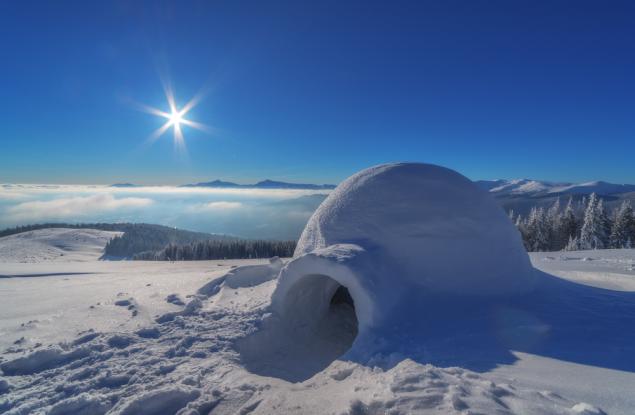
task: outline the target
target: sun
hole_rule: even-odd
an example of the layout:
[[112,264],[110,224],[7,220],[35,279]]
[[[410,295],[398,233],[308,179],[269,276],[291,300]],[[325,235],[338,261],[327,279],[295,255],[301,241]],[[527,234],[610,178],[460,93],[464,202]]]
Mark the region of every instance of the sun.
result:
[[177,111],[173,111],[170,115],[169,120],[170,125],[179,126],[183,121],[183,115],[181,112]]
[[141,104],[140,108],[144,111],[154,115],[159,116],[167,120],[162,126],[153,132],[149,138],[150,143],[154,142],[171,128],[173,129],[173,137],[175,148],[180,151],[186,152],[185,140],[181,126],[186,126],[207,132],[209,132],[209,127],[203,124],[185,118],[189,111],[193,109],[200,101],[203,97],[203,93],[199,93],[192,98],[180,109],[177,107],[172,88],[168,85],[164,83],[164,88],[169,109],[169,113],[153,107]]

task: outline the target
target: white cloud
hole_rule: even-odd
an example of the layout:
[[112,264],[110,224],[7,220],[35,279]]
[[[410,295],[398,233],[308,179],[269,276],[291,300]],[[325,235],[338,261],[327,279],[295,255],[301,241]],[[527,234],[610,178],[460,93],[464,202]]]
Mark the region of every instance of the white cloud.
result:
[[117,199],[111,194],[97,194],[89,196],[79,196],[42,201],[33,201],[20,203],[8,208],[7,213],[10,220],[17,221],[40,221],[46,219],[56,219],[69,218],[73,219],[78,217],[113,212],[118,210],[135,209],[146,207],[154,203],[153,199],[146,198],[130,197]]
[[14,192],[2,191],[4,190],[0,189],[0,200],[2,200],[11,201],[29,199],[29,195],[24,193]]
[[187,187],[165,186],[144,186],[124,188],[115,188],[103,185],[58,185],[36,184],[3,184],[5,190],[18,191],[36,197],[44,195],[91,194],[141,195],[169,196],[180,197],[186,196],[201,197],[226,197],[246,199],[262,199],[266,200],[294,198],[314,194],[327,194],[331,191],[327,189],[287,189],[225,188]]
[[239,208],[243,206],[243,204],[239,202],[222,201],[218,201],[216,202],[211,202],[206,204],[205,207],[209,209],[234,209]]
[[214,211],[222,211],[233,210],[241,208],[244,206],[243,203],[234,201],[213,201],[215,202],[202,203],[196,204],[189,207],[188,210],[193,213],[205,212]]

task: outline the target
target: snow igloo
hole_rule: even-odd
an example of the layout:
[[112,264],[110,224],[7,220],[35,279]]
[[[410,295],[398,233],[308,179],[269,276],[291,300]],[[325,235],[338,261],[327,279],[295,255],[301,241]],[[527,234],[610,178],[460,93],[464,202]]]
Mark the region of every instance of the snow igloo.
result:
[[535,275],[518,232],[498,203],[485,191],[457,172],[440,166],[417,163],[395,163],[371,167],[352,176],[339,185],[322,203],[309,220],[301,236],[292,260],[281,270],[272,299],[272,310],[289,326],[311,331],[336,315],[342,315],[341,306],[347,306],[356,322],[355,333],[359,337],[379,327],[389,327],[393,321],[415,318],[423,303],[436,298],[479,298],[520,295],[532,289]]

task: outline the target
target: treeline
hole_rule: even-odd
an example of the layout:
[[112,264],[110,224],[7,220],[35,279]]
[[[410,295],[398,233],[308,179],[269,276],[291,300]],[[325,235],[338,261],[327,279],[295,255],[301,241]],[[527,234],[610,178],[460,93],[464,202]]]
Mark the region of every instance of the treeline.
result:
[[515,223],[522,236],[525,247],[529,251],[551,251],[566,250],[566,251],[615,248],[631,248],[635,240],[635,218],[632,206],[629,201],[625,201],[617,208],[610,212],[605,209],[603,200],[595,194],[591,194],[589,198],[584,198],[575,204],[571,198],[563,209],[558,198],[550,208],[533,207],[528,216],[515,215],[513,211],[509,212],[510,217]]
[[133,256],[133,260],[148,260],[171,261],[194,260],[242,259],[270,258],[275,256],[282,257],[292,257],[297,241],[250,240],[206,240],[183,245],[170,244],[160,251],[153,251],[140,253]]
[[162,249],[169,245],[185,245],[214,238],[216,240],[234,240],[235,238],[223,235],[215,235],[188,231],[160,226],[135,226],[128,228],[122,236],[115,237],[106,244],[103,254],[107,257],[131,258],[138,254],[149,251],[157,251]]

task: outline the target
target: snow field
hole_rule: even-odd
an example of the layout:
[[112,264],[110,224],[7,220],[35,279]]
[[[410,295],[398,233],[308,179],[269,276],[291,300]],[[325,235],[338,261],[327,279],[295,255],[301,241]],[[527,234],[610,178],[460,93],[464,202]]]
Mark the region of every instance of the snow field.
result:
[[[295,339],[272,335],[266,338],[267,328],[273,326],[270,299],[277,279],[270,279],[279,265],[276,261],[255,267],[224,268],[206,276],[191,292],[175,291],[187,304],[177,307],[162,296],[161,300],[175,311],[159,314],[141,328],[84,332],[57,344],[37,346],[28,343],[24,350],[1,355],[0,411],[10,414],[229,414],[240,413],[285,414],[304,413],[337,414],[431,413],[570,414],[602,414],[591,392],[573,398],[557,388],[581,392],[580,383],[595,382],[596,395],[602,395],[602,385],[610,385],[616,375],[598,367],[584,366],[586,379],[576,379],[574,366],[565,360],[558,362],[566,377],[554,386],[544,375],[522,380],[524,371],[514,370],[528,358],[518,353],[520,360],[490,371],[469,370],[469,365],[452,366],[421,363],[405,354],[376,355],[374,364],[336,359],[319,363],[319,348],[305,349]],[[288,359],[312,375],[302,381],[290,379],[295,372],[283,363]],[[627,413],[635,402],[625,394],[623,402],[607,413]],[[545,256],[533,258],[535,263],[556,268],[553,263],[569,265],[569,261],[544,260]],[[194,264],[202,275],[217,265],[206,262]],[[248,360],[257,358],[258,350],[269,357],[257,361],[270,367],[256,367]],[[635,375],[626,376],[619,379],[625,389],[635,381]],[[40,281],[44,290],[47,278],[17,278],[8,281]],[[155,285],[174,277],[169,273],[156,274]],[[74,276],[75,282],[90,292],[91,287],[82,283],[83,276]],[[146,306],[135,291],[130,290],[139,307]],[[300,349],[298,359],[284,353]],[[154,264],[142,263],[149,274]],[[622,262],[610,262],[619,265],[630,258],[622,253]],[[528,357],[542,363],[540,354]],[[579,261],[581,268],[595,261]],[[79,314],[68,318],[83,319]]]

